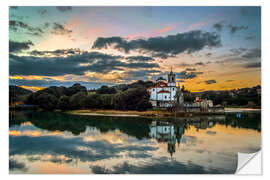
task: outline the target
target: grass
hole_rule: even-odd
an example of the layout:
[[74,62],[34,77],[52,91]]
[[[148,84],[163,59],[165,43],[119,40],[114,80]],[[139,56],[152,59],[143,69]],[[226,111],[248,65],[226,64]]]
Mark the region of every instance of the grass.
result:
[[127,110],[129,111],[111,110],[91,109],[85,109],[81,110],[77,110],[69,111],[67,113],[75,115],[97,115],[118,116],[116,115],[123,116],[132,116],[136,115],[137,116],[155,118],[155,117],[159,118],[176,117],[185,117],[195,116],[208,115],[215,115],[222,114],[224,113],[220,113],[200,112],[178,112],[177,114],[169,112],[165,109],[152,109],[145,111],[135,111]]

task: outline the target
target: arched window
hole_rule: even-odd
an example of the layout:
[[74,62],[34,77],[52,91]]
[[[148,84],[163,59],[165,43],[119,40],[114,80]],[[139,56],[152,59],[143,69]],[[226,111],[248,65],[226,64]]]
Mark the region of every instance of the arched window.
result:
[[152,90],[155,91],[155,89]]
[[165,100],[167,98],[166,94],[165,96]]
[[173,90],[174,92],[174,87]]

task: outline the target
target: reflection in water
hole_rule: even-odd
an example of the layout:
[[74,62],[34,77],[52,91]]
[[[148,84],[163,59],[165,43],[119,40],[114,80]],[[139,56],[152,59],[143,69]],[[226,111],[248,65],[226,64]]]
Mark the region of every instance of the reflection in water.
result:
[[237,166],[237,152],[244,152],[249,153],[254,152],[260,149],[260,114],[242,114],[240,118],[234,114],[226,114],[226,116],[208,116],[161,120],[133,117],[94,117],[69,115],[60,113],[42,112],[21,111],[19,112],[10,112],[9,149],[10,162],[9,163],[10,173],[194,173],[234,173]]

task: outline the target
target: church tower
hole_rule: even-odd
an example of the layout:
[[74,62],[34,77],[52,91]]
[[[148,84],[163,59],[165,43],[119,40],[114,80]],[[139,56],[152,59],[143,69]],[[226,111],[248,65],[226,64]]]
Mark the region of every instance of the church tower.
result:
[[171,70],[171,71],[168,75],[168,86],[175,87],[176,86],[176,82],[175,75],[172,71],[172,67]]

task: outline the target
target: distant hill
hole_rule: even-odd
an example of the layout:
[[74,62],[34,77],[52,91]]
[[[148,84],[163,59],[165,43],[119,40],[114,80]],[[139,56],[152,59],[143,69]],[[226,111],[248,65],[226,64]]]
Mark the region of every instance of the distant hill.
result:
[[220,104],[230,107],[237,106],[257,107],[261,107],[261,87],[262,86],[258,85],[253,87],[247,88],[243,88],[228,90],[207,91],[200,92],[196,92],[190,93],[194,96],[197,96],[203,99],[212,99],[215,105]]
[[32,93],[32,91],[16,86],[12,85],[10,85],[9,88],[9,103],[11,104],[15,102],[20,101],[22,100],[22,96],[24,96]]
[[32,91],[27,89],[22,88],[22,87],[11,85],[9,87],[9,93],[12,94],[23,95],[32,93]]

